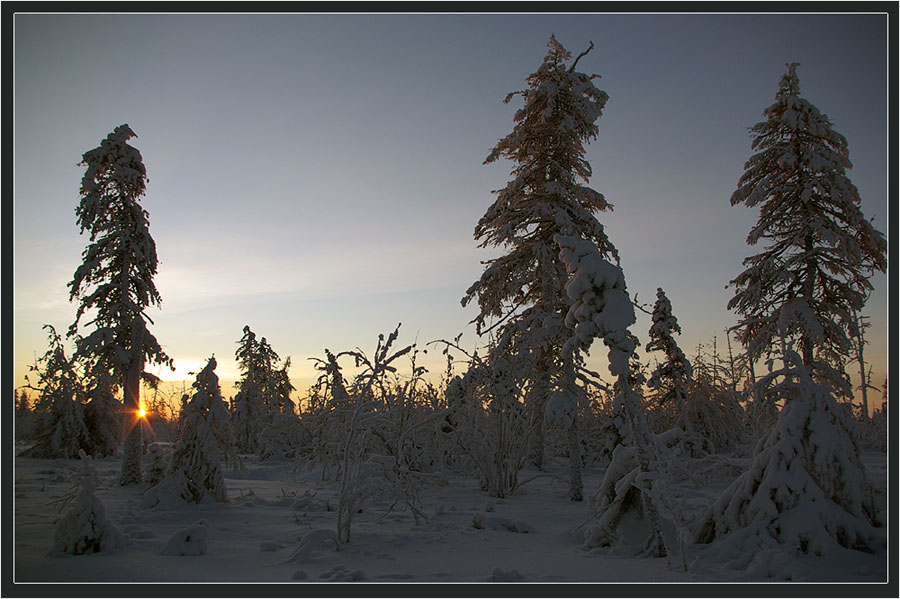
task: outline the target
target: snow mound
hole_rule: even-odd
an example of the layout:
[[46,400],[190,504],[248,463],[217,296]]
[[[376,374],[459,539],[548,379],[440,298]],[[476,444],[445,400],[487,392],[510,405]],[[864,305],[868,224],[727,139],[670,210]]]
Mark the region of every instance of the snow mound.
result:
[[365,573],[361,570],[350,571],[344,564],[338,564],[318,576],[318,578],[333,582],[344,582],[363,581],[367,579]]
[[126,539],[118,529],[106,516],[105,506],[100,499],[95,496],[95,492],[99,485],[98,475],[90,457],[80,450],[82,465],[79,471],[73,478],[78,488],[74,504],[70,510],[57,524],[54,535],[54,541],[51,552],[79,555],[87,553],[110,552],[122,549],[126,546]]
[[207,541],[209,534],[209,521],[202,519],[196,523],[173,534],[160,554],[165,555],[183,556],[190,555],[204,555],[207,551]]
[[477,529],[496,530],[504,530],[516,533],[534,533],[534,528],[527,523],[519,521],[513,521],[509,519],[501,517],[476,514],[473,518],[472,526]]
[[327,542],[333,543],[336,551],[340,548],[339,540],[335,531],[328,529],[316,529],[308,532],[302,538],[299,545],[288,559],[282,563],[288,563],[306,561],[310,556],[313,551],[319,549]]

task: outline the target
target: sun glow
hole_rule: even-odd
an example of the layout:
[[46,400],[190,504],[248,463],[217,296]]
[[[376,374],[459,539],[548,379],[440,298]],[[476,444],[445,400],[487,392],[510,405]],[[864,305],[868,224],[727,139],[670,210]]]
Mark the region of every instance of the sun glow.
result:
[[162,366],[158,375],[162,381],[179,381],[192,378],[191,373],[198,372],[203,368],[204,362],[198,359],[173,359],[174,371]]
[[[173,361],[174,371],[166,367],[160,367],[156,373],[160,380],[164,382],[168,382],[189,381],[194,379],[196,374],[202,370],[207,364],[207,359],[189,358],[175,358]],[[219,362],[220,367],[216,369],[216,374],[220,379],[232,379],[236,377],[227,367],[223,367],[222,361]]]
[[138,409],[137,413],[138,417],[142,418],[145,417],[146,413],[146,410],[142,407]]

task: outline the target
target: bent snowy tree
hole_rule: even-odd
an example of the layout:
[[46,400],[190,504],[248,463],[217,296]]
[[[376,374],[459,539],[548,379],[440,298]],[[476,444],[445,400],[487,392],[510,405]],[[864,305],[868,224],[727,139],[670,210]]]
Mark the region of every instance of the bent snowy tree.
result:
[[144,313],[147,307],[161,304],[161,298],[153,281],[158,265],[155,243],[149,233],[149,217],[138,201],[145,193],[147,177],[140,152],[126,142],[136,134],[125,124],[118,127],[103,140],[100,146],[85,153],[80,164],[87,167],[81,183],[80,202],[76,209],[77,221],[82,233],[90,232],[90,243],[83,252],[83,262],[77,269],[70,284],[70,299],[79,301],[75,322],[70,326],[69,335],[75,336],[82,316],[90,311],[94,330],[86,336],[76,338],[76,356],[84,358],[87,364],[87,379],[94,388],[110,390],[121,388],[124,396],[126,432],[120,484],[141,483],[141,428],[138,424],[139,389],[142,378],[152,382],[155,378],[144,371],[145,361],[171,366],[172,362],[146,327],[152,320]]
[[576,367],[576,361],[563,359],[561,349],[570,334],[563,323],[569,304],[564,288],[569,278],[554,241],[554,235],[577,235],[594,242],[605,256],[618,262],[617,252],[593,213],[612,209],[602,194],[585,185],[591,175],[591,168],[585,157],[585,143],[598,136],[596,123],[609,96],[591,83],[596,76],[574,71],[579,59],[592,49],[592,45],[568,65],[572,55],[551,35],[548,52],[538,70],[527,77],[528,89],[507,95],[505,102],[520,94],[525,105],[514,114],[514,131],[500,140],[485,160],[486,165],[504,157],[513,161],[512,178],[504,188],[494,191],[496,199],[477,224],[474,234],[481,247],[503,247],[509,252],[487,262],[480,279],[467,290],[462,302],[463,306],[476,299],[481,311],[474,321],[479,336],[497,330],[496,350],[514,358],[530,375],[525,382],[526,403],[532,419],[533,440],[530,458],[538,468],[542,465],[544,408],[551,391],[568,377],[566,370]]
[[608,348],[609,371],[617,380],[617,402],[628,425],[629,433],[616,448],[599,490],[590,501],[593,519],[585,534],[586,547],[608,546],[618,540],[620,519],[629,511],[638,511],[649,524],[642,551],[651,556],[668,556],[669,550],[663,531],[661,498],[666,496],[666,486],[657,452],[657,440],[650,430],[648,422],[629,381],[630,359],[636,347],[635,339],[628,329],[635,321],[634,307],[629,297],[621,268],[604,259],[599,249],[592,241],[559,235],[554,238],[560,249],[559,255],[572,277],[565,290],[572,303],[564,320],[571,337],[563,346],[564,355],[571,355],[581,349],[588,349],[595,339],[601,339]]

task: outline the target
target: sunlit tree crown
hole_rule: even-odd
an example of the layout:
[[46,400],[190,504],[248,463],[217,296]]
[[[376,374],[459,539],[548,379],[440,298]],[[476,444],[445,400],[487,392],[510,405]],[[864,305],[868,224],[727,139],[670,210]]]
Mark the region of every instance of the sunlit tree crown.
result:
[[846,138],[835,131],[828,117],[799,95],[799,82],[796,72],[797,63],[791,63],[780,83],[775,102],[764,111],[765,120],[750,128],[755,154],[749,159],[730,202],[759,208],[759,219],[747,237],[748,244],[766,243],[764,251],[743,261],[746,269],[731,282],[736,294],[727,306],[745,317],[740,326],[741,340],[755,356],[773,351],[781,335],[799,339],[804,360],[812,367],[815,355],[821,369],[839,363],[849,349],[853,328],[853,313],[861,309],[872,288],[868,278],[874,270],[886,270],[886,240],[861,213],[859,192],[845,173],[851,166]]
[[585,184],[591,175],[591,166],[585,158],[585,144],[598,135],[597,121],[607,100],[607,94],[594,86],[592,80],[598,76],[575,71],[576,63],[587,51],[568,64],[571,54],[551,36],[548,52],[537,71],[526,78],[528,90],[508,94],[505,101],[521,95],[525,105],[515,113],[513,131],[497,143],[484,162],[491,163],[503,157],[513,161],[512,178],[504,188],[493,192],[497,197],[476,226],[475,235],[482,247],[499,246],[509,250],[505,256],[490,261],[480,280],[470,287],[463,301],[464,305],[476,297],[482,310],[476,321],[480,331],[487,318],[501,317],[519,306],[538,305],[546,313],[559,313],[558,328],[562,329],[567,274],[553,239],[554,235],[579,235],[596,243],[605,255],[617,258],[616,252],[593,213],[611,209],[604,196]]

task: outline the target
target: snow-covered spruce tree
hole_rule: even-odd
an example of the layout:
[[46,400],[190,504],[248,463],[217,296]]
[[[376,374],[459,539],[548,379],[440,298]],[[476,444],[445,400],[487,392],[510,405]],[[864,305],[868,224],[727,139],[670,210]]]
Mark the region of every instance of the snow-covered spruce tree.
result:
[[525,104],[515,113],[513,131],[499,141],[485,160],[485,165],[504,157],[514,162],[513,177],[503,189],[495,190],[496,199],[476,225],[474,234],[481,247],[503,247],[509,253],[488,261],[481,277],[466,292],[462,305],[477,300],[481,313],[474,319],[479,336],[497,328],[497,351],[528,362],[525,368],[533,373],[527,383],[526,401],[532,421],[531,461],[540,468],[543,460],[543,419],[546,401],[554,387],[571,378],[570,370],[578,365],[578,359],[563,361],[561,349],[568,335],[563,322],[569,303],[565,295],[566,272],[553,239],[554,235],[579,235],[596,243],[604,256],[616,258],[616,251],[593,213],[612,209],[601,194],[586,185],[592,170],[585,157],[585,143],[598,136],[597,121],[608,97],[591,83],[596,76],[574,71],[579,60],[593,48],[593,44],[568,65],[572,55],[551,35],[548,52],[538,70],[526,78],[528,89],[507,95],[505,102],[520,94]]
[[624,514],[632,512],[647,520],[646,541],[641,549],[648,555],[661,557],[670,553],[663,535],[661,507],[666,491],[657,451],[657,438],[652,433],[629,380],[631,355],[635,348],[635,341],[628,328],[635,323],[634,307],[629,297],[621,268],[607,261],[593,242],[576,237],[557,235],[555,239],[560,249],[559,255],[572,277],[565,289],[572,304],[566,315],[565,324],[570,330],[570,338],[563,347],[563,352],[571,355],[580,350],[587,350],[595,338],[601,339],[608,348],[609,370],[617,379],[617,391],[620,395],[621,407],[630,428],[630,444],[617,446],[597,494],[590,500],[594,519],[586,533],[586,546],[591,547],[612,545],[620,536],[619,528]]
[[77,555],[98,552],[113,552],[124,548],[127,544],[125,538],[115,525],[107,518],[105,507],[95,493],[99,486],[99,477],[90,457],[82,450],[78,452],[82,461],[73,478],[75,489],[73,494],[74,502],[70,510],[56,523],[52,553],[67,553]]
[[31,387],[31,381],[26,377],[29,387],[38,391],[39,395],[37,402],[36,443],[21,454],[26,457],[43,458],[76,458],[81,450],[90,447],[90,440],[82,403],[84,390],[81,386],[74,360],[66,355],[61,337],[51,325],[43,325],[48,331],[49,348],[30,370],[37,375],[36,387]]
[[658,288],[656,301],[651,316],[652,324],[649,330],[649,341],[646,347],[648,351],[663,351],[666,360],[654,370],[648,382],[649,387],[657,390],[655,399],[661,403],[672,401],[683,402],[686,394],[686,382],[692,375],[691,365],[674,338],[674,334],[681,334],[681,328],[672,312],[671,303],[663,289]]
[[647,345],[647,351],[661,351],[664,355],[664,361],[656,367],[649,378],[647,386],[655,391],[652,397],[659,405],[669,404],[676,414],[676,420],[670,424],[681,427],[688,436],[694,432],[686,407],[688,383],[693,373],[691,365],[674,338],[674,334],[681,334],[681,328],[672,312],[671,303],[662,288],[657,288],[657,299],[651,315],[652,323],[649,332],[650,340]]
[[236,383],[238,390],[233,402],[232,421],[239,450],[246,453],[254,453],[264,458],[285,451],[296,430],[297,421],[295,407],[289,395],[295,388],[291,385],[287,372],[290,362],[289,357],[282,363],[280,358],[264,337],[259,339],[249,326],[245,326],[235,356],[243,377]]
[[[288,372],[291,362],[290,357],[286,357],[279,367],[273,363],[267,388],[266,397],[270,399],[265,405],[263,432],[259,439],[259,455],[263,458],[268,458],[276,456],[287,458],[293,457],[301,441],[300,423],[294,402],[289,395],[296,389],[291,384]],[[263,337],[262,344],[266,343]]]
[[31,400],[26,390],[19,392],[19,388],[14,390],[15,410],[15,426],[14,437],[16,442],[25,442],[32,441],[35,427],[34,422],[36,412],[32,407]]
[[873,271],[886,271],[886,240],[861,213],[859,193],[845,172],[851,168],[847,140],[833,129],[830,120],[800,94],[795,62],[781,79],[775,102],[764,111],[765,120],[751,127],[752,148],[759,151],[749,159],[730,202],[760,209],[759,219],[746,238],[750,246],[765,240],[768,245],[762,252],[743,261],[747,268],[730,283],[736,293],[727,306],[744,317],[738,327],[740,339],[754,359],[778,349],[780,334],[797,341],[803,362],[817,380],[844,394],[845,382],[839,371],[851,350],[856,326],[853,314],[861,310],[872,288],[868,279]]
[[657,289],[657,301],[652,312],[652,324],[649,332],[650,340],[646,349],[662,351],[665,357],[662,363],[657,365],[648,382],[648,387],[656,391],[650,398],[655,410],[654,428],[659,432],[678,427],[683,433],[681,446],[685,454],[694,456],[725,450],[740,442],[744,435],[744,414],[739,402],[739,394],[727,385],[725,378],[718,375],[727,369],[716,364],[715,355],[713,365],[705,364],[699,352],[694,365],[690,362],[674,339],[674,334],[681,334],[681,329],[672,313],[671,303],[662,289]]
[[193,384],[194,394],[187,406],[184,422],[173,451],[168,473],[155,487],[149,489],[142,500],[142,508],[171,507],[181,501],[196,503],[211,501],[223,502],[227,499],[222,460],[236,461],[226,405],[221,395],[218,378],[214,371],[217,365],[215,358],[211,357]]
[[885,240],[861,215],[857,192],[844,173],[849,164],[845,139],[833,131],[827,118],[800,96],[794,62],[782,78],[775,104],[766,109],[767,120],[753,127],[755,147],[763,150],[751,158],[731,203],[761,204],[760,219],[747,240],[752,244],[765,237],[773,242],[766,251],[744,261],[749,267],[734,282],[738,291],[728,306],[743,314],[742,339],[752,356],[764,352],[781,360],[783,368],[758,381],[768,400],[785,402],[774,428],[757,444],[752,469],[730,486],[703,519],[697,533],[698,542],[709,542],[730,533],[744,539],[752,538],[743,549],[748,554],[758,551],[758,537],[787,547],[780,549],[821,554],[829,548],[827,538],[843,547],[877,549],[870,529],[877,522],[849,416],[838,407],[833,395],[844,392],[838,368],[851,346],[854,311],[861,308],[871,288],[867,275],[886,268]]
[[780,355],[784,368],[773,371],[760,381],[772,401],[783,400],[784,404],[775,426],[758,442],[750,468],[737,478],[701,517],[695,537],[697,543],[709,543],[721,538],[720,547],[733,547],[733,567],[744,568],[761,559],[760,554],[768,551],[824,555],[839,546],[873,552],[884,547],[884,538],[875,527],[879,522],[869,484],[854,439],[845,432],[852,423],[846,412],[840,409],[827,388],[814,381],[800,355],[786,346]]
[[76,210],[77,222],[82,232],[90,232],[90,243],[83,253],[83,262],[76,270],[70,284],[70,300],[79,300],[75,321],[69,328],[70,337],[76,335],[80,319],[87,312],[91,312],[94,330],[85,337],[77,337],[76,357],[83,358],[88,365],[86,375],[94,385],[111,383],[123,390],[127,433],[124,447],[120,484],[141,483],[141,428],[138,423],[140,381],[153,376],[144,372],[145,361],[172,366],[171,361],[147,327],[148,317],[145,312],[150,305],[160,305],[161,299],[153,281],[158,265],[156,246],[149,232],[149,217],[138,201],[145,193],[147,176],[140,152],[126,142],[136,135],[127,124],[118,127],[103,140],[100,146],[85,153],[80,164],[87,167],[81,183],[80,202]]

